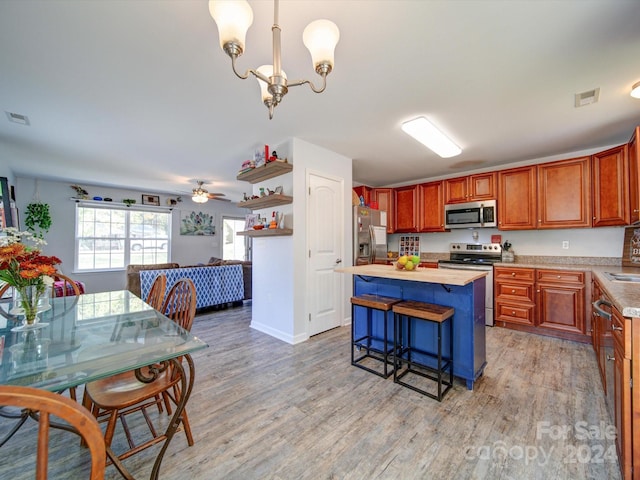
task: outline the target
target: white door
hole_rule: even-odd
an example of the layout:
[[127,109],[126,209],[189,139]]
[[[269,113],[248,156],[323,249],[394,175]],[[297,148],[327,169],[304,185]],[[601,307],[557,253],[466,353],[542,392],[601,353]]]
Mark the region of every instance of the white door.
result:
[[309,284],[308,300],[310,312],[309,321],[309,336],[314,335],[341,325],[342,312],[341,311],[344,274],[334,273],[334,268],[345,260],[342,249],[344,244],[343,197],[343,180],[329,177],[314,173],[308,173],[309,194],[307,222],[308,226],[309,258]]

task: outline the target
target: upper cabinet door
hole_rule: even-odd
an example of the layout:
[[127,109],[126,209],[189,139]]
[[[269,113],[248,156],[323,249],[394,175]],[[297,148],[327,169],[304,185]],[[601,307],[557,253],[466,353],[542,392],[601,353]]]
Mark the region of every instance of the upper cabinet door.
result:
[[418,228],[417,215],[417,209],[418,205],[417,196],[417,185],[402,187],[398,187],[394,189],[395,223],[395,232],[417,232]]
[[592,155],[592,204],[593,212],[592,227],[607,226],[617,226],[629,224],[630,216],[628,147],[626,144]]
[[542,164],[537,166],[538,176],[538,229],[591,227],[591,216],[590,185],[591,181],[590,170],[590,157],[579,158]]
[[640,220],[640,163],[640,144],[638,140],[640,136],[640,127],[636,127],[628,145],[629,175],[629,180],[630,214],[629,223],[632,224]]
[[496,182],[497,176],[496,172],[490,172],[486,173],[476,174],[464,177],[459,177],[445,180],[445,204],[451,204],[487,200],[496,198]]
[[395,218],[394,213],[393,188],[375,188],[370,191],[371,200],[378,203],[378,209],[381,211],[385,211],[387,215],[387,233],[394,233],[395,224],[394,226]]
[[458,177],[460,178],[445,179],[445,204],[460,203],[469,201],[468,197],[469,197],[467,177]]
[[498,229],[503,230],[526,230],[536,228],[536,166],[523,167],[505,170],[498,172],[498,199],[497,203],[498,217]]
[[470,200],[472,201],[491,200],[496,198],[496,182],[497,176],[496,172],[489,172],[487,173],[477,174],[469,176]]
[[445,232],[444,223],[443,181],[438,181],[418,185],[418,230],[421,232]]

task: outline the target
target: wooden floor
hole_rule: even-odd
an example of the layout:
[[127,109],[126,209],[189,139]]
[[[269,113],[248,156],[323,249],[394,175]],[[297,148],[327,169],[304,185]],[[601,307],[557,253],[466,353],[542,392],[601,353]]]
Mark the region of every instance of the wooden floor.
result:
[[[188,448],[183,432],[177,434],[165,456],[160,475],[164,479],[487,479],[616,479],[620,477],[613,441],[597,434],[609,424],[594,354],[590,346],[498,328],[487,328],[488,367],[471,392],[460,382],[440,403],[350,365],[349,328],[333,329],[294,347],[250,328],[251,307],[245,306],[198,316],[191,331],[209,343],[211,348],[195,353],[197,381],[188,408],[196,444]],[[50,479],[86,479],[86,458],[75,437],[62,431],[53,433],[53,462]],[[0,449],[0,479],[33,479],[33,473],[24,471],[33,461],[34,440],[21,431],[19,436]],[[155,447],[124,462],[138,479],[148,478],[157,451]],[[107,479],[120,478],[114,468],[108,466]],[[0,426],[0,434],[8,428],[5,421]]]

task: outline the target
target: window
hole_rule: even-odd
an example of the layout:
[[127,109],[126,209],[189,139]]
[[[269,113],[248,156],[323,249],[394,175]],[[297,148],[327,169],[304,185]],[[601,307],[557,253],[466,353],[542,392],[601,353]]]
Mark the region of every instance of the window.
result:
[[223,225],[223,260],[250,260],[251,258],[249,243],[248,238],[237,234],[239,232],[244,230],[245,222],[245,218],[223,217],[222,221]]
[[76,209],[76,271],[120,270],[129,264],[143,264],[164,263],[169,262],[171,222],[171,212],[157,212],[132,208],[106,208],[102,206],[92,206],[77,204]]

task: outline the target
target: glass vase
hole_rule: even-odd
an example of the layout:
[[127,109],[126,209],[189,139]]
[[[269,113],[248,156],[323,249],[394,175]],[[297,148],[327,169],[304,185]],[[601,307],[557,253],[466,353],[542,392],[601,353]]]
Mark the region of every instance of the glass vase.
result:
[[15,287],[16,295],[14,304],[17,309],[15,312],[23,317],[23,322],[21,327],[11,330],[18,330],[43,327],[49,324],[39,324],[39,320],[38,313],[49,309],[48,297],[46,296],[48,289],[45,285],[28,285],[30,286]]

